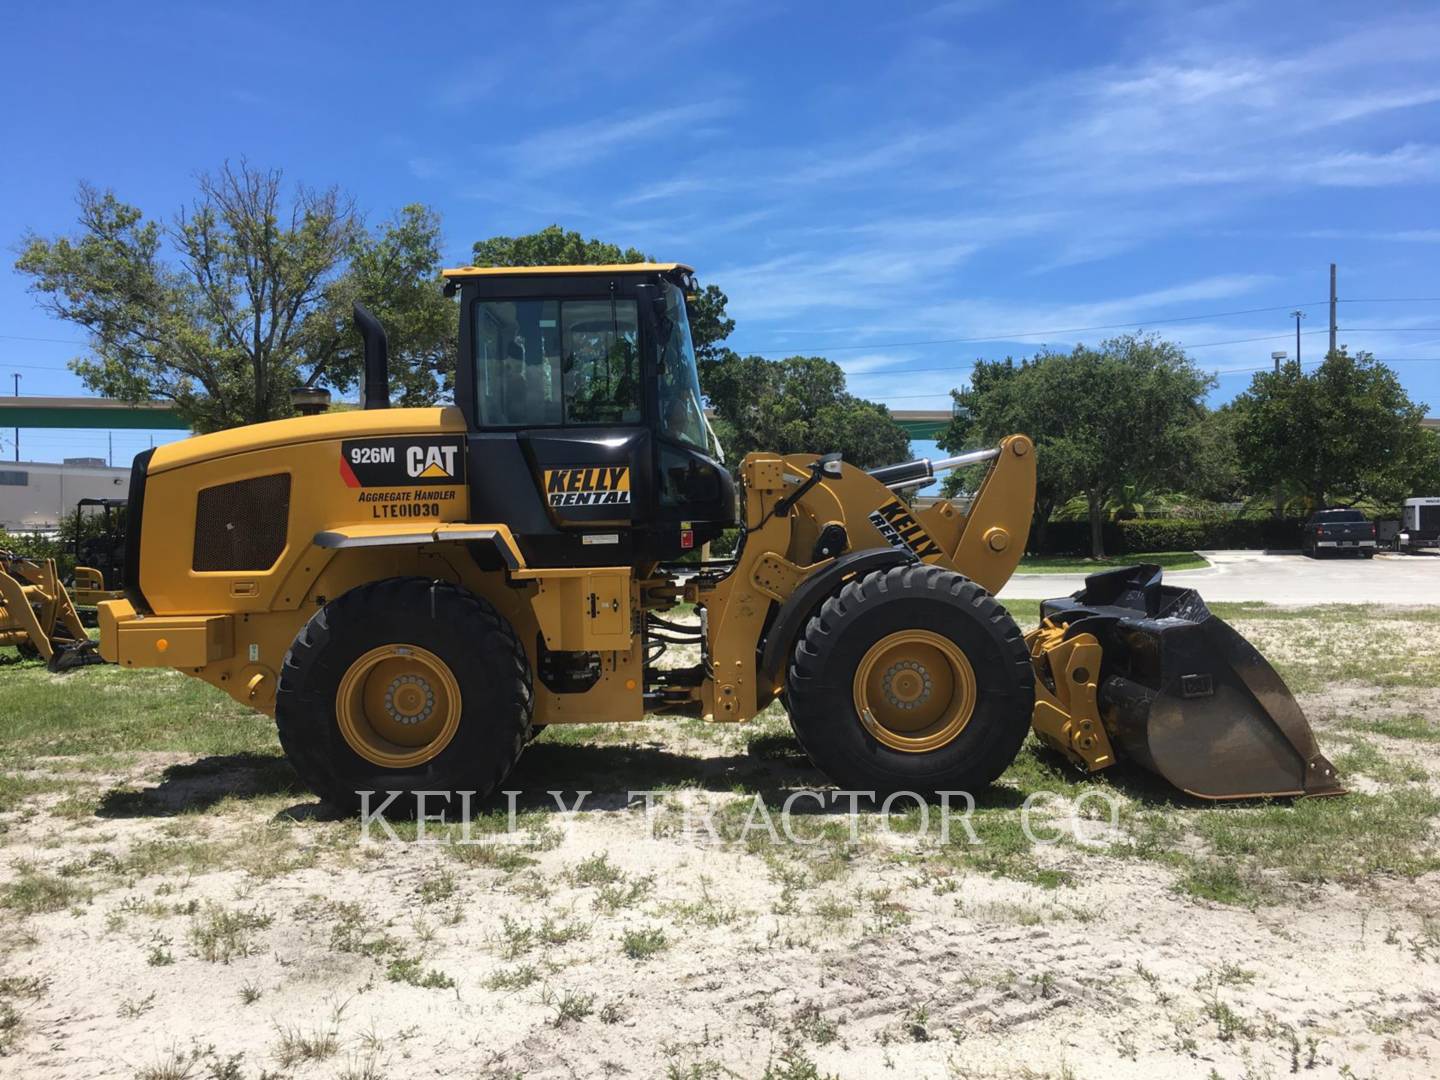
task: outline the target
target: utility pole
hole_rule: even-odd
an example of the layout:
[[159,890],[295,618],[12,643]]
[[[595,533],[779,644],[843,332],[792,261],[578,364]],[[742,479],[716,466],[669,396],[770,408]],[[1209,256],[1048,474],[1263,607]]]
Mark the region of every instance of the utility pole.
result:
[[[15,460],[18,464],[20,460],[20,430],[18,426],[14,429],[14,438],[15,446],[14,448]],[[19,383],[22,376],[18,373],[13,373],[12,377],[14,381],[14,396],[19,398]]]
[[107,464],[113,468],[113,431],[107,431]]
[[[1282,487],[1278,482],[1274,489],[1274,511],[1276,520],[1282,520],[1284,515],[1284,504]],[[1280,375],[1282,363],[1287,359],[1286,351],[1272,351],[1271,355],[1274,365],[1276,375]]]
[[1331,262],[1329,270],[1330,287],[1329,310],[1329,355],[1333,355],[1337,350],[1337,293],[1336,289],[1337,273],[1336,263]]
[[1296,361],[1298,366],[1301,362],[1301,320],[1305,318],[1306,314],[1303,310],[1297,309],[1289,314],[1296,320]]

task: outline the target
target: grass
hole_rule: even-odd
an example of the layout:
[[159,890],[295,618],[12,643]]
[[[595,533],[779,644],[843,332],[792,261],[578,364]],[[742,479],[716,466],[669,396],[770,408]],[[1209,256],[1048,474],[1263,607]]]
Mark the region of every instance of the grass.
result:
[[24,862],[17,865],[18,875],[0,890],[0,905],[20,915],[29,915],[55,911],[74,906],[90,898],[89,890],[73,881],[35,868]]
[[61,678],[50,675],[39,660],[4,665],[5,709],[0,712],[0,743],[6,761],[37,756],[74,756],[145,751],[175,751],[198,755],[277,754],[278,748],[271,719],[245,707],[211,686],[169,669],[124,669],[108,665],[89,667]]
[[1175,551],[1131,554],[1096,558],[1082,556],[1026,554],[1016,570],[1018,574],[1082,573],[1087,574],[1107,569],[1144,563],[1156,564],[1167,570],[1205,569],[1211,565],[1206,559],[1194,552]]

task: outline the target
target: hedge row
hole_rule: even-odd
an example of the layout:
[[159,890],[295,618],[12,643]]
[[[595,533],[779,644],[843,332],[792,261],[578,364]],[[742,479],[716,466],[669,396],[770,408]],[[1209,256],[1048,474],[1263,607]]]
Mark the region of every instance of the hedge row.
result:
[[[1138,519],[1104,523],[1104,543],[1107,554],[1224,549],[1299,549],[1303,519],[1243,519],[1200,521],[1185,519]],[[1041,545],[1033,528],[1027,549],[1033,553],[1065,555],[1090,553],[1089,522],[1068,520],[1049,523]],[[732,554],[738,539],[738,530],[727,530],[711,544],[711,558],[724,558]]]
[[[1297,549],[1300,545],[1302,519],[1241,519],[1206,521],[1178,519],[1139,519],[1104,523],[1103,534],[1106,553],[1113,554],[1210,549]],[[1090,551],[1090,527],[1088,521],[1060,521],[1047,524],[1041,544],[1036,530],[1032,529],[1029,551],[1046,554],[1084,554]]]

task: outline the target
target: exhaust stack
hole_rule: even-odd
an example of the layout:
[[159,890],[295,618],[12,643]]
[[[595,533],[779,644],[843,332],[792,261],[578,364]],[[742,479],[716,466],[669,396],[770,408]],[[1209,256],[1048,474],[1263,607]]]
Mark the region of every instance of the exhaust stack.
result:
[[381,409],[390,407],[388,380],[388,339],[382,326],[372,313],[357,301],[353,306],[354,323],[362,338],[364,345],[364,361],[365,375],[362,402],[363,409]]

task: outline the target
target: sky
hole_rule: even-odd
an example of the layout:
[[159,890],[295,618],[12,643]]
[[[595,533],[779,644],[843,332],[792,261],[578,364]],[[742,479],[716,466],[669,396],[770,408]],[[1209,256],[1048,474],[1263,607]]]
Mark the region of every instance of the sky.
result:
[[[745,3],[478,3],[449,5],[131,2],[123,5],[6,5],[0,17],[0,240],[0,390],[28,395],[85,393],[65,363],[85,351],[83,334],[39,310],[12,261],[23,236],[73,231],[75,185],[86,180],[165,220],[194,196],[196,175],[242,157],[310,186],[341,185],[376,225],[407,203],[424,202],[442,213],[449,261],[464,264],[474,240],[557,224],[691,266],[730,295],[734,349],[773,356],[824,355],[843,365],[852,391],[899,409],[945,409],[976,357],[1022,356],[1144,328],[1181,342],[1218,380],[1214,404],[1238,394],[1275,349],[1295,353],[1293,308],[1303,309],[1301,360],[1320,360],[1327,344],[1328,263],[1339,264],[1339,342],[1391,361],[1413,397],[1440,415],[1440,26],[1434,3],[1170,3],[1163,0]],[[21,432],[26,459],[107,453],[106,433]],[[117,463],[176,432],[116,432],[112,448]],[[0,460],[13,456],[9,430],[0,432]]]

